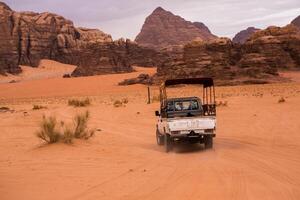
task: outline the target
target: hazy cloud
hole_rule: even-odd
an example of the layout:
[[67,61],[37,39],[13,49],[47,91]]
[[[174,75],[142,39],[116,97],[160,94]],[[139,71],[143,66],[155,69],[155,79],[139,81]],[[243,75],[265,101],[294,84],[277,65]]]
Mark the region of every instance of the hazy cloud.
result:
[[215,35],[222,36],[227,36],[232,37],[237,32],[250,26],[254,26],[260,28],[265,28],[270,25],[282,26],[288,24],[291,20],[300,15],[300,0],[253,0],[249,1],[235,0],[143,0],[86,0],[17,0],[4,0],[12,9],[19,11],[54,12],[72,20],[76,26],[81,26],[94,28],[98,28],[112,35],[114,39],[124,37],[134,39],[140,30],[145,19],[156,7],[160,6],[190,21],[200,21],[206,24]]

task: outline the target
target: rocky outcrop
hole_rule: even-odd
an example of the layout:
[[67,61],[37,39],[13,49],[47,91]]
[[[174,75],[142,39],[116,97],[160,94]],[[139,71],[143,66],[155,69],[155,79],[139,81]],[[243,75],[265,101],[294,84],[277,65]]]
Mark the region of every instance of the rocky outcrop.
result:
[[118,84],[119,85],[126,85],[141,84],[151,84],[152,82],[152,78],[147,74],[140,74],[138,77],[129,79],[126,79]]
[[252,35],[248,41],[243,45],[241,52],[243,57],[239,64],[242,68],[252,66],[255,64],[257,66],[266,67],[264,66],[270,67],[274,69],[300,69],[300,33],[294,25],[288,25],[284,27],[276,27],[272,26],[264,30],[259,31]]
[[0,71],[2,74],[6,72],[15,73],[17,73],[21,71],[21,70],[18,65],[19,61],[19,55],[21,52],[19,48],[18,47],[22,43],[18,40],[14,40],[15,37],[13,33],[15,23],[14,22],[13,11],[5,4],[1,2],[0,3],[0,47],[1,45],[0,52]]
[[163,48],[174,45],[183,45],[195,39],[203,41],[207,41],[216,38],[203,23],[194,23],[187,21],[179,16],[177,16],[168,11],[167,11],[160,7],[157,7],[150,16],[147,17],[141,31],[138,35],[135,40],[139,44],[149,47],[154,48]]
[[123,47],[117,43],[113,42],[111,36],[96,29],[78,28],[74,27],[73,22],[55,14],[49,13],[19,12],[15,12],[9,8],[6,4],[0,2],[0,43],[1,47],[0,52],[0,71],[12,73],[20,73],[19,65],[38,66],[40,59],[50,59],[74,65],[78,65],[79,69],[73,73],[76,75],[90,75],[108,73],[128,72],[132,70],[130,63],[126,56],[126,52],[121,52]]
[[127,57],[130,61],[131,65],[146,67],[155,67],[161,64],[163,60],[164,60],[166,55],[164,52],[153,49],[148,47],[144,47],[139,45],[135,42],[131,41],[127,39],[125,43],[122,43],[126,46],[127,56]]
[[236,34],[233,39],[232,41],[235,43],[244,44],[256,31],[261,30],[253,27],[249,27],[245,30],[243,30]]
[[264,30],[255,32],[244,44],[236,44],[227,38],[220,38],[208,42],[194,41],[188,44],[180,51],[173,52],[163,64],[158,67],[156,75],[152,81],[157,82],[167,78],[175,78],[200,77],[207,76],[215,78],[217,84],[227,85],[230,84],[266,83],[281,80],[278,74],[278,69],[300,69],[300,34],[297,28],[291,24],[283,28],[277,27],[270,27]]
[[[86,49],[90,49],[87,51],[77,51],[75,55],[73,51],[72,55],[80,58],[76,64],[78,66],[74,72],[73,72],[72,76],[84,76],[97,75],[111,73],[116,73],[129,72],[133,71],[132,66],[153,67],[160,65],[164,59],[165,55],[164,53],[146,47],[142,47],[133,42],[129,40],[120,39],[110,43],[100,44],[102,43],[89,44]],[[63,60],[70,60],[69,54],[64,55],[66,56],[62,56]]]

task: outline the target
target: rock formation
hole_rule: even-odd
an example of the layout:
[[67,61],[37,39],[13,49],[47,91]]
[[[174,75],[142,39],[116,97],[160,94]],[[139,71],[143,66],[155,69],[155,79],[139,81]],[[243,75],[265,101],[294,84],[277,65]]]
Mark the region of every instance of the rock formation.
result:
[[251,37],[252,33],[253,35],[256,31],[261,30],[253,27],[249,27],[245,30],[243,30],[236,34],[233,39],[232,41],[235,43],[243,44]]
[[58,15],[50,13],[16,12],[12,11],[6,4],[0,2],[0,43],[1,47],[0,52],[0,72],[19,73],[20,71],[19,65],[38,66],[40,59],[51,59],[65,63],[78,65],[79,69],[73,74],[78,75],[89,75],[106,73],[127,72],[132,71],[132,68],[125,52],[119,52],[123,47],[119,43],[113,42],[111,36],[96,29],[76,28],[71,21],[64,18]]
[[234,44],[229,38],[220,38],[207,42],[195,41],[188,44],[181,51],[173,52],[163,64],[158,67],[157,74],[153,80],[157,82],[163,79],[170,78],[179,78],[209,76],[216,79],[217,84],[229,84],[252,83],[265,83],[279,80],[278,73],[278,69],[300,69],[300,33],[295,26],[289,25],[283,28],[277,27],[270,27],[264,30],[255,32],[244,44]]
[[147,17],[141,31],[138,35],[135,40],[138,44],[149,47],[156,48],[163,48],[174,45],[183,45],[195,39],[200,40],[207,41],[216,38],[216,36],[212,35],[208,28],[202,23],[196,22],[194,23],[187,21],[179,16],[176,16],[170,12],[158,6],[153,12],[150,16]]
[[147,85],[152,83],[152,78],[147,74],[140,74],[138,77],[129,79],[126,79],[118,84],[119,85],[126,85],[141,84],[147,84]]
[[300,16],[297,17],[290,23],[296,26],[300,29]]

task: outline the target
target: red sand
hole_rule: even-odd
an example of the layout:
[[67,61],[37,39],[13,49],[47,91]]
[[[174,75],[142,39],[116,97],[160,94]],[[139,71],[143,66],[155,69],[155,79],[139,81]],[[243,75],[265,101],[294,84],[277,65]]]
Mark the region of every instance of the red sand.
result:
[[[269,85],[225,87],[217,87],[218,101],[228,101],[228,107],[218,107],[218,125],[214,148],[206,151],[201,145],[179,145],[170,153],[165,153],[162,147],[157,146],[155,140],[155,119],[154,112],[159,106],[158,102],[146,105],[146,86],[138,85],[121,87],[116,84],[125,78],[137,76],[140,72],[136,73],[65,79],[60,78],[26,81],[13,84],[0,84],[0,104],[17,110],[13,113],[0,113],[0,200],[13,199],[71,199],[124,199],[168,199],[172,200],[195,199],[300,199],[300,84],[296,83]],[[91,112],[90,127],[103,129],[88,141],[76,141],[71,145],[61,144],[45,145],[34,135],[43,114],[54,115],[61,119],[70,121],[73,115],[87,109]],[[66,100],[73,97],[79,98],[89,96],[93,104],[86,108],[75,108],[68,106]],[[114,100],[128,97],[129,103],[124,107],[116,108],[112,105]],[[33,104],[46,105],[48,109],[35,111],[31,110]],[[196,91],[192,88],[180,88],[182,93]],[[286,103],[277,103],[281,95],[286,99]],[[139,71],[147,71],[153,73],[153,69],[139,69]],[[157,88],[152,87],[152,91],[157,92]],[[29,112],[25,117],[23,112]]]

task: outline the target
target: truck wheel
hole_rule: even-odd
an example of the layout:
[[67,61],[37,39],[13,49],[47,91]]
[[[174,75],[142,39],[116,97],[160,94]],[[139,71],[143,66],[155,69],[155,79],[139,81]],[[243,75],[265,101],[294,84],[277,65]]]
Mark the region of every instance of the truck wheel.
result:
[[164,139],[163,135],[160,134],[157,128],[156,133],[156,140],[158,145],[164,145]]
[[165,140],[164,141],[165,147],[165,151],[168,152],[172,149],[172,145],[173,145],[169,134],[165,134],[164,138]]
[[213,146],[213,137],[211,135],[207,135],[205,138],[204,145],[205,143],[205,148],[208,149],[212,148]]

